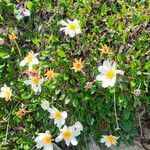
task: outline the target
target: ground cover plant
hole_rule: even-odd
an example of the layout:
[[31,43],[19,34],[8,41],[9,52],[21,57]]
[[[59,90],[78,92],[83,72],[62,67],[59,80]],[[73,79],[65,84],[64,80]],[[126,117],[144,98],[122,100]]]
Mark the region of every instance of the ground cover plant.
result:
[[43,148],[45,150],[52,150],[54,142],[64,150],[69,149],[83,150],[88,149],[87,136],[92,135],[97,144],[103,145],[104,149],[113,145],[124,143],[130,145],[133,138],[141,133],[141,123],[140,116],[143,111],[148,114],[150,110],[150,102],[148,90],[149,86],[150,64],[149,57],[150,53],[149,38],[149,15],[150,11],[149,6],[150,2],[146,0],[83,0],[34,0],[30,1],[10,0],[0,0],[0,102],[1,106],[0,111],[0,149],[17,150],[30,150]]

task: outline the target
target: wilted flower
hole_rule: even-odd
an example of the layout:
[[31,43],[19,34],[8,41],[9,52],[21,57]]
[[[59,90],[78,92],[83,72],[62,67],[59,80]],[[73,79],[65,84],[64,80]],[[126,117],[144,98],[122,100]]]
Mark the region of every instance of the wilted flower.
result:
[[49,108],[48,110],[50,113],[50,119],[54,119],[54,124],[56,124],[58,128],[61,128],[62,124],[63,126],[67,117],[67,112],[65,111],[61,112],[57,109],[54,107],[53,108]]
[[24,17],[29,17],[31,14],[31,12],[27,9],[22,6],[20,6],[16,13],[17,13],[17,16],[16,16],[18,20],[22,19]]
[[75,146],[79,143],[77,142],[76,137],[81,134],[78,132],[76,132],[76,129],[75,131],[73,126],[71,127],[67,127],[66,125],[62,128],[64,129],[60,129],[61,133],[60,134],[55,140],[57,142],[62,141],[60,140],[65,140],[66,145],[69,146],[70,144],[70,143]]
[[3,45],[4,43],[4,39],[2,38],[0,38],[0,45]]
[[19,108],[18,112],[16,113],[18,117],[23,118],[21,117],[25,116],[25,114],[29,111],[27,111],[23,108]]
[[32,77],[40,75],[38,74],[40,73],[36,70],[28,70],[24,72],[29,76],[33,76]]
[[87,82],[86,84],[86,88],[90,89],[91,87],[92,89],[93,83],[94,82]]
[[60,23],[62,26],[66,26],[61,28],[60,27],[60,31],[64,31],[66,35],[70,35],[68,36],[73,37],[78,34],[81,33],[80,24],[79,26],[79,22],[76,18],[74,21],[70,21],[68,18],[66,23],[63,19]]
[[41,106],[44,110],[48,110],[50,106],[49,101],[45,100],[44,100],[41,105]]
[[29,54],[20,62],[20,66],[26,66],[24,65],[29,64],[29,70],[32,70],[32,66],[38,64],[39,62],[38,58],[37,57],[38,53],[36,53],[34,54],[32,50],[30,53],[29,51]]
[[107,54],[111,53],[109,52],[109,48],[105,43],[102,47],[101,51],[103,52],[101,53]]
[[73,67],[70,69],[74,69],[75,72],[77,72],[81,71],[81,73],[84,66],[84,60],[82,63],[81,57],[78,61],[75,57],[75,61],[74,59],[75,62],[73,62]]
[[29,79],[23,82],[26,83],[24,84],[31,85],[32,88],[35,93],[40,92],[41,92],[41,85],[43,82],[44,81],[42,77],[41,79],[39,75],[37,76],[33,76],[29,77]]
[[104,61],[102,66],[99,66],[98,69],[101,74],[96,77],[96,80],[101,81],[102,81],[102,87],[106,88],[110,86],[110,87],[114,86],[116,79],[116,75],[119,74],[123,75],[125,73],[121,70],[116,70],[116,65],[114,62],[112,65],[112,63],[108,61]]
[[141,94],[141,90],[139,89],[135,89],[133,93],[136,97],[140,95]]
[[6,101],[11,100],[12,95],[12,91],[10,87],[6,87],[8,86],[4,84],[4,85],[1,89],[0,96],[1,98],[5,98]]
[[72,126],[76,132],[76,133],[81,134],[81,131],[83,131],[83,124],[82,126],[81,122],[77,121],[78,122],[74,122],[76,123]]
[[115,136],[109,135],[111,136],[104,135],[103,136],[100,141],[101,143],[105,143],[106,146],[109,147],[112,145],[116,145],[117,141],[118,138],[120,138]]
[[55,78],[56,74],[53,70],[48,70],[45,75],[46,77],[46,79],[50,79],[50,80]]
[[35,139],[36,144],[37,142],[36,147],[40,149],[41,148],[43,147],[43,150],[53,150],[53,146],[52,142],[53,140],[50,133],[48,132],[44,133],[39,133],[37,137]]
[[9,33],[8,36],[11,42],[12,41],[13,42],[18,38],[15,33],[13,29],[9,29]]

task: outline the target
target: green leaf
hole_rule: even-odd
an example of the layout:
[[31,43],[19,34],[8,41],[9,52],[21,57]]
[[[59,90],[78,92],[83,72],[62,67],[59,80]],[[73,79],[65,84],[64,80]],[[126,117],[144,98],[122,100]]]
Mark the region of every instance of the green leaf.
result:
[[58,49],[57,52],[58,56],[63,57],[65,57],[65,53],[62,49]]

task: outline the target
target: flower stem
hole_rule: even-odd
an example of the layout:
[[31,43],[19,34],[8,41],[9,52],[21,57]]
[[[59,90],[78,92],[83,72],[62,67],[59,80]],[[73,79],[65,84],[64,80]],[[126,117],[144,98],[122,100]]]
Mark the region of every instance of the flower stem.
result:
[[115,88],[114,91],[114,107],[115,115],[116,125],[116,129],[114,130],[120,130],[119,124],[118,121],[117,113],[116,106],[116,101]]

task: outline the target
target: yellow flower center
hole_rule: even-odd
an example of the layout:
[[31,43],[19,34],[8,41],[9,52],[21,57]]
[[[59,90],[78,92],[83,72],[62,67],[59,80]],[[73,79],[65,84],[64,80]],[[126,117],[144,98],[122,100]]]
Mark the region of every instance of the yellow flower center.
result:
[[106,76],[108,79],[112,79],[115,75],[115,72],[111,70],[110,70],[106,72]]
[[33,60],[34,56],[34,54],[30,54],[26,56],[25,59],[27,62],[31,62]]
[[57,110],[54,114],[55,119],[61,119],[62,117],[61,113],[58,111]]
[[71,131],[68,130],[64,132],[62,136],[63,136],[64,139],[69,140],[70,139],[72,135]]
[[12,94],[10,90],[8,89],[6,89],[5,94],[7,99],[9,99],[10,98]]
[[77,27],[75,23],[70,23],[69,27],[70,29],[71,30],[75,31]]
[[111,136],[108,136],[106,140],[108,140],[106,141],[112,144],[115,143],[117,138],[115,136],[109,135]]
[[51,135],[47,135],[43,138],[43,142],[46,144],[50,144],[52,141],[51,137],[49,136]]
[[36,77],[33,77],[32,82],[33,84],[38,85],[40,80],[38,76],[34,76]]

